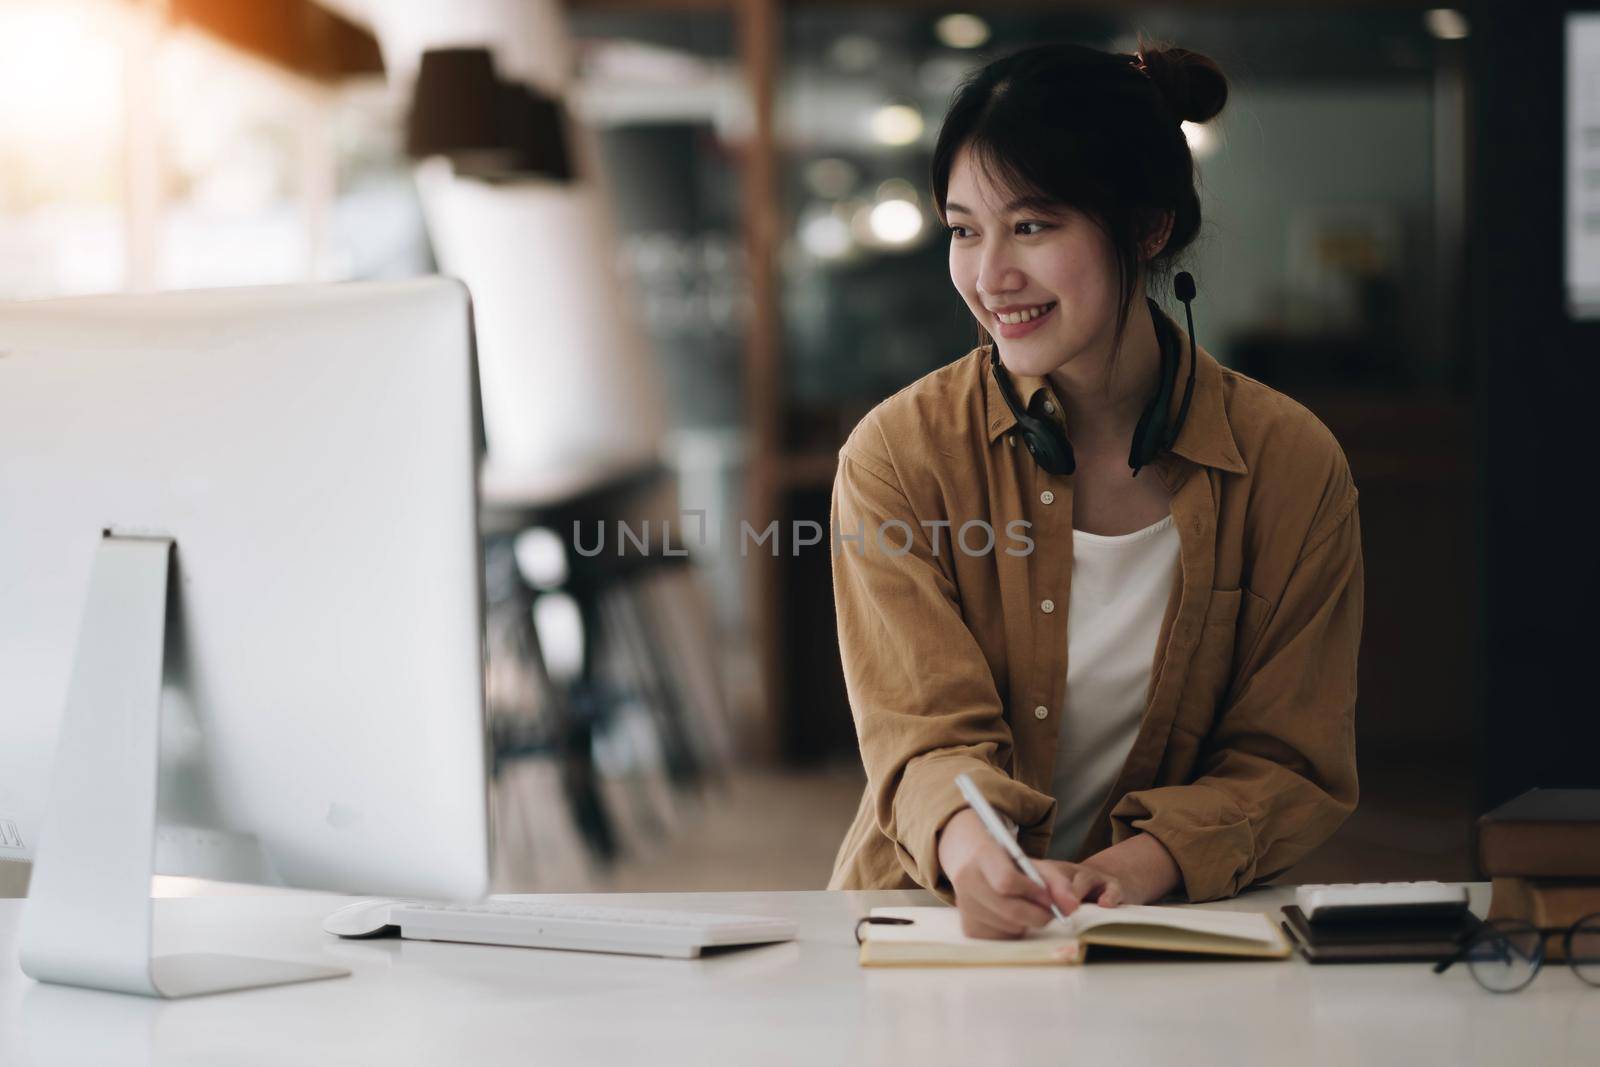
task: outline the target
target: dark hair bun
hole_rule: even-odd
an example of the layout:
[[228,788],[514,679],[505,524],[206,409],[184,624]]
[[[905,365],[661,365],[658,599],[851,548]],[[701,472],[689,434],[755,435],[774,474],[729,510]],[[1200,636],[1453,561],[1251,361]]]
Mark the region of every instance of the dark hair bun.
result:
[[1149,46],[1141,52],[1147,72],[1175,115],[1182,121],[1202,123],[1216,116],[1224,107],[1228,94],[1228,83],[1217,64],[1207,56],[1179,47]]

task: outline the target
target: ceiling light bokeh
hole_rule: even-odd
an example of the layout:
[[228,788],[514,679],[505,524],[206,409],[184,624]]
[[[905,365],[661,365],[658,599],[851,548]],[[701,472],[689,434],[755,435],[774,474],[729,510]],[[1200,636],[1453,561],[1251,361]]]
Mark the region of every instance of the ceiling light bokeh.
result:
[[918,194],[916,186],[907,179],[895,177],[885,180],[877,186],[874,196],[875,202],[882,202],[890,200],[903,200],[916,204],[918,200]]
[[980,17],[965,13],[953,13],[939,18],[935,24],[935,33],[939,40],[948,47],[966,49],[979,47],[990,39],[990,30],[988,24]]
[[1463,13],[1455,9],[1447,8],[1435,8],[1427,11],[1424,16],[1424,23],[1429,31],[1435,38],[1443,40],[1458,40],[1468,38],[1470,31],[1469,23]]
[[917,239],[924,229],[924,219],[921,211],[915,203],[901,199],[886,199],[871,207],[869,222],[874,238],[886,245],[895,246],[908,245]]
[[835,260],[844,257],[854,247],[850,223],[829,207],[824,207],[808,212],[799,225],[801,244],[810,255],[823,260]]
[[873,138],[881,144],[896,146],[908,145],[916,142],[923,132],[924,124],[921,113],[913,106],[902,104],[891,104],[880,108],[872,114],[869,124]]

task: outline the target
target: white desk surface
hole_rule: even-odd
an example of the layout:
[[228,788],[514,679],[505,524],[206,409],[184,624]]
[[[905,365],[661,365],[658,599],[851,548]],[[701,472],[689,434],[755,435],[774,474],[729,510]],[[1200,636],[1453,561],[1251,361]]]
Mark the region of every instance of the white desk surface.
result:
[[[323,961],[352,969],[346,978],[171,1002],[37,984],[18,970],[15,933],[23,901],[0,900],[0,1065],[44,1065],[436,1065],[775,1064],[1012,1065],[1035,1064],[1433,1064],[1592,1065],[1600,1061],[1600,990],[1584,985],[1564,964],[1548,964],[1529,988],[1512,996],[1486,993],[1461,966],[1437,977],[1427,964],[1311,966],[1303,961],[1093,962],[1078,968],[864,969],[857,966],[852,920],[873,905],[933,902],[921,892],[819,892],[619,895],[562,899],[790,916],[800,921],[799,941],[688,961],[395,940],[345,942],[321,933],[320,918],[348,898],[315,894],[195,897],[157,900],[157,951],[218,951]],[[1275,888],[1207,907],[1276,911],[1293,893]],[[1475,910],[1487,906],[1487,885],[1472,886]]]

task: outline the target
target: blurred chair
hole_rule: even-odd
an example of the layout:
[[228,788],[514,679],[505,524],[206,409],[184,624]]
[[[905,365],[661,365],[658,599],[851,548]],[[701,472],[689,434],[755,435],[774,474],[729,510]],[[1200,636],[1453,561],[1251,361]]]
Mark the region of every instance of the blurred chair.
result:
[[[521,485],[505,496],[484,488],[486,592],[490,604],[488,688],[497,782],[515,762],[540,759],[558,766],[564,797],[594,856],[603,865],[619,858],[618,821],[602,787],[604,777],[621,782],[629,807],[624,819],[636,840],[657,840],[671,829],[670,793],[692,793],[723,779],[732,756],[731,734],[707,608],[680,530],[648,517],[664,510],[654,498],[674,494],[671,474],[662,466],[639,467],[581,491],[569,484]],[[547,630],[560,624],[560,616],[539,609],[557,596],[574,603],[575,643]],[[570,665],[554,670],[544,650],[576,643],[578,651]],[[525,829],[538,816],[516,799]]]

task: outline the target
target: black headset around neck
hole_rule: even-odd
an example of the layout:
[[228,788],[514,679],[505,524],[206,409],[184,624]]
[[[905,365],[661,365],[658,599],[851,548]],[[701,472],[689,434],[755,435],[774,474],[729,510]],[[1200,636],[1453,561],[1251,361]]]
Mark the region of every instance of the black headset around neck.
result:
[[[1182,271],[1174,277],[1174,293],[1185,306],[1189,338],[1190,364],[1184,396],[1176,418],[1168,426],[1168,415],[1181,358],[1175,333],[1155,302],[1147,297],[1147,304],[1158,342],[1162,365],[1157,387],[1141,413],[1132,438],[1128,463],[1134,474],[1174,444],[1187,418],[1194,388],[1197,354],[1191,303],[1197,291],[1191,274]],[[1051,419],[1036,417],[1023,409],[1014,387],[999,358],[997,343],[991,346],[990,368],[1001,394],[1015,418],[1024,445],[1042,469],[1057,476],[1075,472],[1075,456],[1065,431]]]

